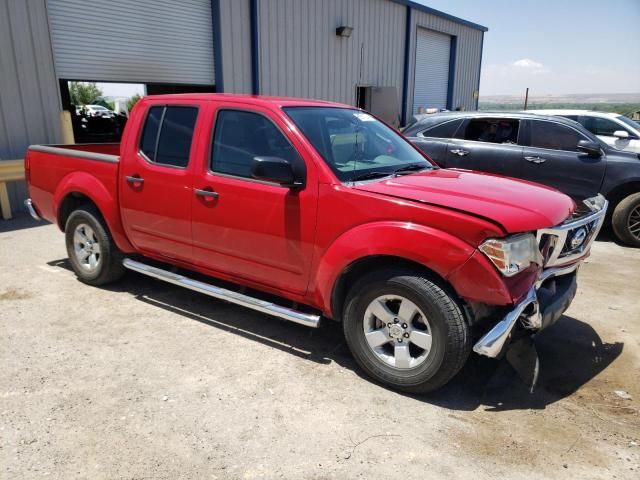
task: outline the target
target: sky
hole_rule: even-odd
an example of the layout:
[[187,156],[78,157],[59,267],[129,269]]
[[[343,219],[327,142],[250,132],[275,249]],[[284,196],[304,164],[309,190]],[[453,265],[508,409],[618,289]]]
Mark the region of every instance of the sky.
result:
[[526,87],[530,87],[530,95],[593,93],[640,93],[640,0],[417,0],[422,4],[489,28],[485,34],[480,89],[480,95],[522,95]]

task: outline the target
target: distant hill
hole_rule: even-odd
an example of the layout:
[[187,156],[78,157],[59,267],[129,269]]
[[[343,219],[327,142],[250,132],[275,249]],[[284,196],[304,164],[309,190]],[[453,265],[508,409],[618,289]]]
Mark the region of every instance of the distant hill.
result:
[[[629,116],[640,110],[640,93],[631,93],[627,94],[576,94],[529,96],[528,109],[539,109],[543,108],[558,109],[583,109],[614,112]],[[502,95],[493,95],[491,96],[481,96],[479,100],[479,110],[522,110],[524,103],[524,96]]]

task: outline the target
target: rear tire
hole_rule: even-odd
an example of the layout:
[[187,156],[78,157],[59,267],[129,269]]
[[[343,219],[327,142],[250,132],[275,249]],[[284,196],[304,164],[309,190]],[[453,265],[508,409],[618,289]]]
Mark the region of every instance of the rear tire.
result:
[[414,271],[403,269],[386,269],[369,274],[360,279],[350,291],[346,301],[343,327],[347,343],[356,361],[366,373],[382,384],[401,391],[416,393],[425,393],[443,386],[462,368],[471,350],[470,332],[461,309],[454,296],[430,279]]
[[612,225],[615,236],[622,242],[630,246],[640,247],[640,193],[635,193],[628,196],[618,203],[614,210],[612,217]]
[[99,211],[92,205],[87,204],[81,206],[70,214],[66,222],[65,233],[66,247],[70,262],[77,277],[84,283],[96,286],[108,284],[121,278],[125,271],[122,263],[124,257],[115,244]]

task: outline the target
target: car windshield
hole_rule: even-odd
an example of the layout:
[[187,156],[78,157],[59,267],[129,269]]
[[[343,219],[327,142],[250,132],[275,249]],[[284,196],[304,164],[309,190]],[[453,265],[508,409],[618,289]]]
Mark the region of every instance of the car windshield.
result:
[[348,108],[326,107],[285,107],[284,111],[308,139],[340,181],[345,182],[379,178],[395,174],[407,173],[433,167],[426,159],[394,130],[363,111]]
[[625,116],[621,116],[623,115],[617,117],[618,120],[633,128],[637,130],[640,130],[640,123],[636,122]]

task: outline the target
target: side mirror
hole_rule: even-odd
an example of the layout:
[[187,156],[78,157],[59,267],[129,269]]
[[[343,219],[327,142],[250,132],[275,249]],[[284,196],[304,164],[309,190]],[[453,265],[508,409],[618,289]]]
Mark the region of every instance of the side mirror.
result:
[[264,156],[258,156],[253,158],[253,164],[251,170],[252,178],[272,182],[292,188],[303,186],[303,182],[296,178],[293,166],[286,160],[278,157]]
[[597,142],[586,140],[580,140],[577,145],[577,151],[581,152],[593,157],[600,157],[602,154],[602,150],[600,146]]
[[627,139],[629,138],[629,134],[627,131],[623,130],[613,131],[613,136],[619,139]]

